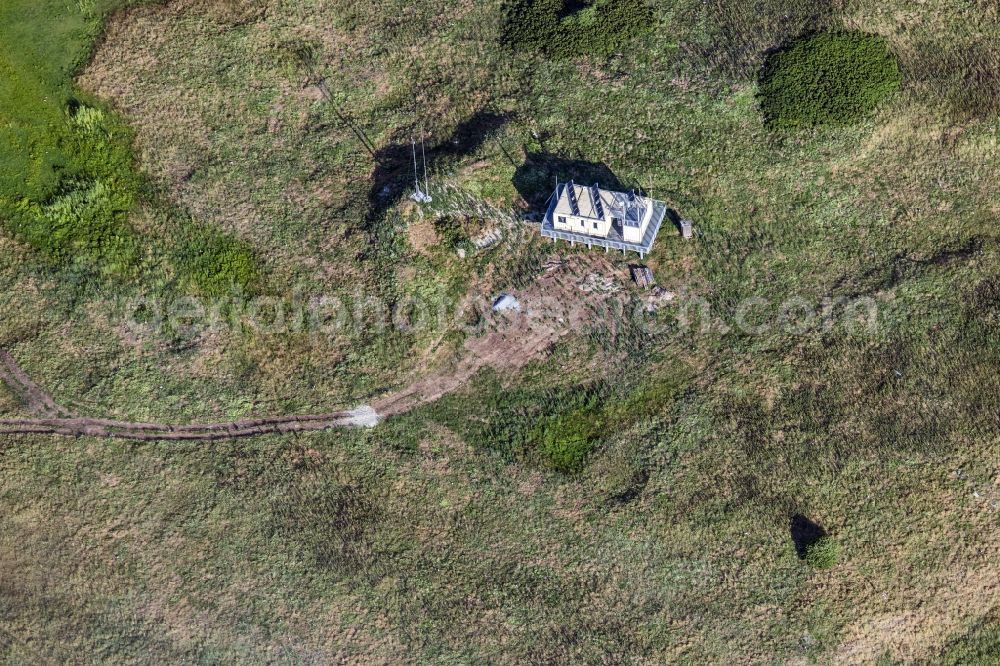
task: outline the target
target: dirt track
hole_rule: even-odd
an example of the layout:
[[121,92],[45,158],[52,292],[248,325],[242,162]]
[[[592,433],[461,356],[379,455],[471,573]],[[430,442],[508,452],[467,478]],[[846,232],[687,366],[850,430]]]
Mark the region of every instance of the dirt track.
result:
[[[0,378],[37,417],[0,420],[0,435],[20,435],[41,434],[77,437],[85,436],[136,441],[210,441],[299,432],[313,432],[336,428],[355,428],[374,427],[384,418],[404,413],[420,405],[431,402],[462,387],[481,369],[488,367],[518,370],[549,350],[561,337],[578,328],[593,315],[593,310],[585,305],[586,299],[571,297],[579,287],[582,271],[597,269],[614,272],[607,260],[594,258],[575,262],[575,270],[558,270],[544,276],[527,292],[518,295],[527,307],[524,313],[497,317],[491,324],[491,332],[467,340],[461,358],[454,367],[418,379],[404,389],[377,399],[369,406],[321,414],[249,419],[225,423],[174,425],[162,423],[138,423],[78,416],[58,404],[24,372],[8,352],[0,349]],[[600,300],[600,296],[590,294],[591,301]]]
[[377,400],[372,407],[364,406],[351,410],[320,414],[240,420],[228,423],[173,425],[161,423],[138,423],[75,416],[62,407],[30,380],[7,352],[0,350],[0,377],[39,418],[0,419],[0,435],[49,434],[53,435],[102,437],[136,441],[209,441],[253,437],[262,435],[317,431],[345,427],[374,427],[385,417],[404,413],[417,406],[434,400],[461,387],[480,369],[486,366],[522,366],[548,348],[559,335],[547,329],[518,338],[519,353],[514,356],[518,362],[504,363],[511,359],[508,333],[491,333],[472,342],[470,353],[450,372],[432,375],[416,382],[405,389]]
[[148,423],[133,423],[103,419],[87,418],[12,419],[0,421],[0,434],[42,434],[101,437],[137,441],[207,441],[253,437],[268,434],[317,431],[341,427],[364,427],[377,424],[378,418],[369,407],[347,412],[337,412],[320,415],[309,415],[235,421],[230,423],[179,425]]
[[50,396],[33,382],[27,374],[23,372],[11,355],[4,350],[0,349],[0,381],[6,384],[25,404],[31,411],[39,415],[68,418],[74,415],[70,412],[57,404]]

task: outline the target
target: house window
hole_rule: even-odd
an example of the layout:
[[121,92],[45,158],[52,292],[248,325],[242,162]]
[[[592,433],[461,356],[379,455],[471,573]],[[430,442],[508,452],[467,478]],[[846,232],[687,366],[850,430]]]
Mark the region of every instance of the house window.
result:
[[559,223],[564,224],[566,224],[566,220],[567,221],[565,216],[558,216],[558,219]]
[[585,227],[585,221],[583,220],[580,221],[581,227]]
[[596,231],[598,228],[598,222],[594,222],[593,225],[593,227]]

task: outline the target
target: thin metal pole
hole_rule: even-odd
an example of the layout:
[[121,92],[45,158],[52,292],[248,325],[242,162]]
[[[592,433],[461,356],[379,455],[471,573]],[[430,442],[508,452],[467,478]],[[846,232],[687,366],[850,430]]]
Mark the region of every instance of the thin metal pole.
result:
[[415,188],[419,193],[419,181],[415,148],[415,140],[411,139],[412,144],[413,156],[414,171],[415,177]]
[[429,193],[429,185],[427,173],[427,165],[425,147],[423,133],[422,136],[422,157],[424,165],[425,185],[425,193]]

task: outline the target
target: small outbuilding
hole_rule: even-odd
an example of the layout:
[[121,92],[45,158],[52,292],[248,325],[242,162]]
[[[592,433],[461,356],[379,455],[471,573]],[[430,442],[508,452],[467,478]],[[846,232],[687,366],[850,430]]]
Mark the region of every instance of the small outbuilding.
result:
[[680,222],[682,237],[685,239],[690,239],[694,237],[693,226],[691,220],[683,219]]

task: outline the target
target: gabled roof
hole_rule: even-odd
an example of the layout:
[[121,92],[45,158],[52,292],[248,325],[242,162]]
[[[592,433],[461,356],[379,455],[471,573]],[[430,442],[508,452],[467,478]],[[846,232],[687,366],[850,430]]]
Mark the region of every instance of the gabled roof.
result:
[[554,213],[558,215],[569,215],[598,220],[605,220],[608,214],[622,220],[625,226],[640,227],[649,205],[650,201],[634,194],[601,189],[598,185],[584,186],[571,182],[560,184],[555,194],[557,200]]
[[562,215],[569,215],[600,220],[605,219],[605,198],[610,203],[609,193],[600,190],[597,186],[590,187],[579,185],[571,182],[560,185],[557,191],[558,200],[556,207],[556,213]]

